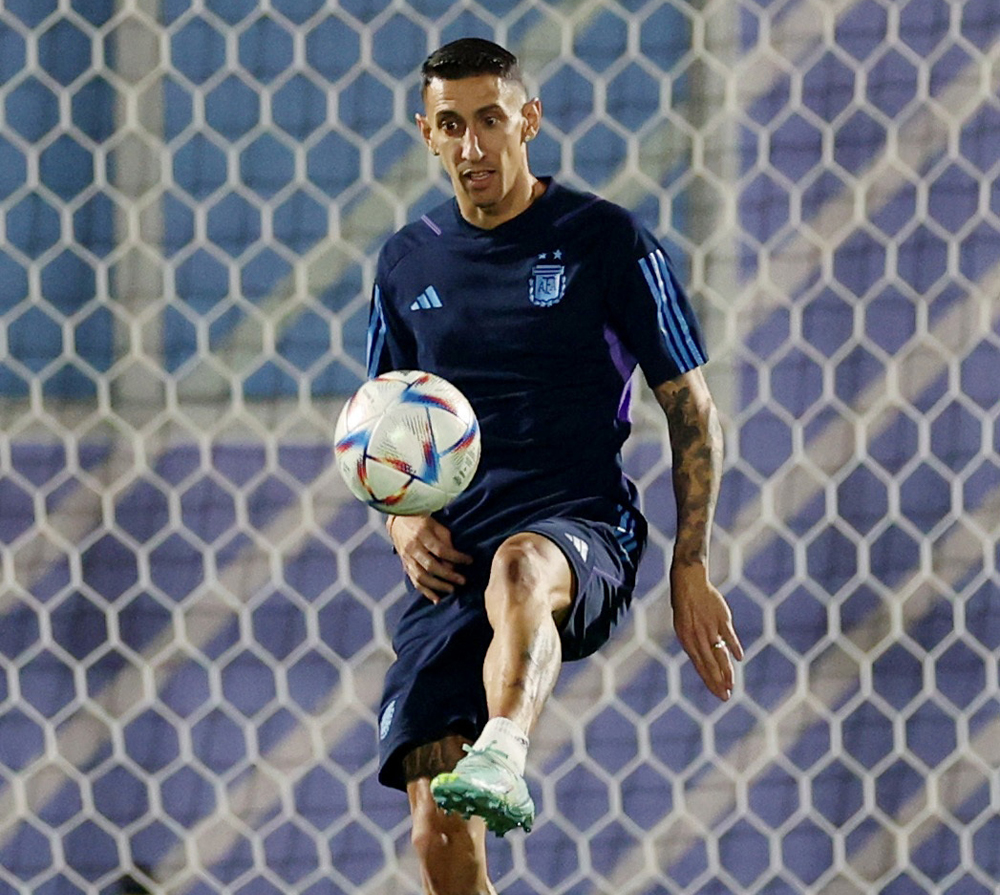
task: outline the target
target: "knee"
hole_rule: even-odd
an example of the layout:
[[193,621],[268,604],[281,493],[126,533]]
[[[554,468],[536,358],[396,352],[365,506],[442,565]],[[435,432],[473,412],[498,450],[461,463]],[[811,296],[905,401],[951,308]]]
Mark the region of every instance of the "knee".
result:
[[546,557],[543,545],[539,544],[540,536],[529,534],[518,534],[509,538],[501,544],[493,558],[486,596],[488,609],[495,611],[513,607],[522,608],[537,602],[540,608],[547,606],[542,586],[545,580]]
[[482,882],[485,878],[485,867],[481,866],[475,843],[465,821],[436,810],[414,814],[411,838],[420,866],[425,889],[431,895],[475,895],[483,890]]

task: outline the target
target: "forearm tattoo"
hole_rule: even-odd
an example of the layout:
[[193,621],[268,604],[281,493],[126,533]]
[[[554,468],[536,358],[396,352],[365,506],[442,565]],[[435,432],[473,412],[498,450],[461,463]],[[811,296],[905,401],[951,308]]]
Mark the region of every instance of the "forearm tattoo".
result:
[[677,532],[674,551],[675,560],[684,563],[707,563],[712,522],[719,490],[723,459],[723,434],[717,411],[712,400],[695,400],[690,387],[685,384],[674,388],[657,390],[657,396],[668,420],[673,465],[672,474],[677,510]]

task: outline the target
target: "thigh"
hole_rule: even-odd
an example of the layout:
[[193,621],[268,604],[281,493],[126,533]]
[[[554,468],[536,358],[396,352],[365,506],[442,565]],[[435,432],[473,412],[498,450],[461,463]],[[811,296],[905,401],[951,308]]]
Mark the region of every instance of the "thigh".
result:
[[553,518],[530,525],[528,530],[548,537],[565,555],[573,571],[575,588],[571,604],[560,627],[564,661],[570,661],[590,655],[604,644],[624,619],[631,602],[638,565],[646,543],[646,521],[635,511],[624,511],[620,522],[616,525],[577,518]]

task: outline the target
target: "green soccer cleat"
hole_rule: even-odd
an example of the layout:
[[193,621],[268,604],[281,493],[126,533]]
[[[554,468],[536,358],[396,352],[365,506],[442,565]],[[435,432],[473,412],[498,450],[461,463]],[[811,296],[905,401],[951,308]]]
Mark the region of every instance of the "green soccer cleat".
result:
[[519,826],[529,833],[534,820],[535,808],[524,779],[506,763],[507,754],[491,746],[478,751],[465,744],[466,757],[460,760],[453,771],[437,775],[431,782],[431,791],[437,806],[448,812],[457,812],[467,819],[475,815],[483,818],[488,829],[500,837],[510,830]]

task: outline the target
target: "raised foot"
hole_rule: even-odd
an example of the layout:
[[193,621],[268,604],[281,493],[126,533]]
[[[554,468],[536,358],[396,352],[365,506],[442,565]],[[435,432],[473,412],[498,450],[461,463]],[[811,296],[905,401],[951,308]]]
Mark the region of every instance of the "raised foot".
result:
[[535,808],[524,778],[507,764],[505,754],[491,747],[480,751],[465,745],[466,757],[460,760],[453,771],[437,775],[431,782],[431,791],[436,804],[445,811],[457,813],[467,819],[472,816],[482,817],[488,829],[500,837],[510,830],[519,827],[530,833],[534,820]]

